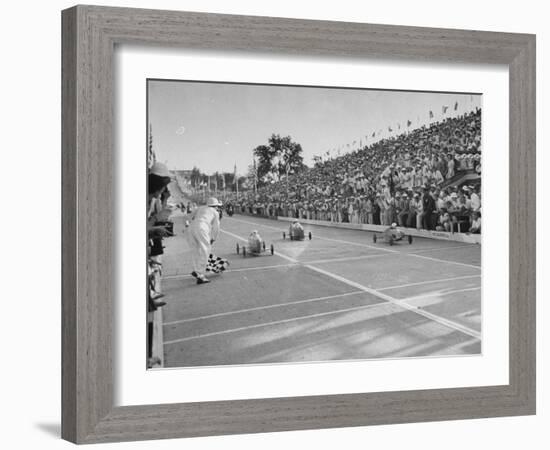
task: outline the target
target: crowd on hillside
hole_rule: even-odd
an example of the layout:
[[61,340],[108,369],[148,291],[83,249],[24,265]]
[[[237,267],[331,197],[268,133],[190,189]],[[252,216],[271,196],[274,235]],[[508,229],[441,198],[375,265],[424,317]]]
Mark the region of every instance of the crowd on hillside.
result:
[[[322,162],[298,175],[261,187],[256,192],[248,191],[227,199],[237,211],[264,216],[282,216],[340,222],[388,225],[396,223],[403,227],[413,227],[432,230],[454,231],[480,233],[481,227],[481,200],[480,186],[481,164],[481,111],[478,107],[474,112],[419,128],[392,138],[382,140],[340,157]],[[454,182],[466,171],[471,174],[468,184]]]

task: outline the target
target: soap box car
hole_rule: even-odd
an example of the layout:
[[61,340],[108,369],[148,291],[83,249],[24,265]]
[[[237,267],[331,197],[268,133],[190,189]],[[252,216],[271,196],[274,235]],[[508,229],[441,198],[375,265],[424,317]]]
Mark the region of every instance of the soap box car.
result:
[[[242,254],[244,258],[247,254],[255,256],[259,256],[266,253],[266,244],[257,231],[254,231],[249,235],[248,240],[246,245],[239,245],[239,243],[236,244],[236,254]],[[272,243],[269,248],[269,252],[272,256],[274,253],[274,247]]]
[[401,241],[406,238],[407,238],[409,244],[412,244],[413,238],[411,235],[407,235],[393,223],[390,227],[386,228],[382,233],[373,233],[373,242],[377,244],[377,241],[382,240],[386,242],[391,246],[396,242]]
[[[304,240],[305,238],[305,232],[303,226],[297,221],[299,220],[295,220],[290,224],[288,234],[290,240]],[[312,238],[312,233],[308,231],[308,237],[310,241]],[[283,239],[286,239],[286,232],[283,232]]]

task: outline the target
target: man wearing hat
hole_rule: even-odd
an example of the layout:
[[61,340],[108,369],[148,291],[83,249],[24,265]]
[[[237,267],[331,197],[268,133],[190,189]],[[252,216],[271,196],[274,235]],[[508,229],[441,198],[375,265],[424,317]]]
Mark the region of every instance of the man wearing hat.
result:
[[422,213],[421,218],[422,228],[428,230],[432,230],[432,215],[436,209],[435,200],[432,196],[428,187],[424,187],[424,193],[422,199]]
[[422,203],[420,200],[420,195],[415,192],[409,202],[409,211],[407,221],[407,227],[415,228],[420,228],[419,220],[421,213]]
[[213,242],[217,239],[220,228],[220,221],[219,208],[223,205],[214,197],[208,199],[206,206],[201,206],[192,214],[189,227],[186,231],[187,233],[187,241],[191,249],[191,254],[193,270],[192,274],[197,280],[197,285],[210,282],[205,276],[206,269]]
[[450,202],[451,202],[454,209],[456,209],[458,205],[458,196],[456,192],[452,192],[450,195]]
[[168,217],[172,212],[169,208],[164,208],[163,203],[161,198],[171,180],[171,175],[167,167],[161,163],[155,163],[149,171],[148,178],[147,216],[148,216],[147,228],[149,236],[159,238],[166,237],[170,235],[163,226],[156,225],[156,222],[166,221]]
[[480,197],[477,190],[474,187],[470,186],[471,194],[470,196],[471,206],[472,211],[479,211],[481,207],[481,202]]
[[399,226],[403,227],[407,226],[408,222],[409,206],[409,195],[405,192],[401,194],[401,198],[398,203],[399,209],[397,214],[398,222]]

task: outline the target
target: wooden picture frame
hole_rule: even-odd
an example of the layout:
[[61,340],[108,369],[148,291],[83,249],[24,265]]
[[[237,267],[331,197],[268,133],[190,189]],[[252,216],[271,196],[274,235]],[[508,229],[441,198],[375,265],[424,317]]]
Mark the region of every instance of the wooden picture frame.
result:
[[[89,6],[76,6],[62,12],[62,203],[63,207],[62,284],[62,438],[77,443],[88,443],[279,431],[535,414],[535,35],[365,24]],[[118,43],[146,44],[197,49],[233,50],[359,58],[370,57],[445,62],[504,64],[509,68],[510,185],[509,384],[496,386],[225,401],[113,407],[113,324],[114,266],[112,257],[113,231],[113,51]]]

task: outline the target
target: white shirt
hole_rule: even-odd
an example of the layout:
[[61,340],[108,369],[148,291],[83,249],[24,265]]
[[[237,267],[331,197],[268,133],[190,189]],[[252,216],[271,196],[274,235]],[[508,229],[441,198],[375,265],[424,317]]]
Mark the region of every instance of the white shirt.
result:
[[210,239],[216,240],[219,234],[220,226],[219,213],[215,208],[206,206],[201,206],[192,214],[190,227],[196,230],[206,231],[210,234]]
[[474,219],[472,223],[471,228],[475,229],[479,229],[481,226],[481,218],[476,218],[478,219]]
[[473,211],[478,211],[481,207],[481,202],[479,197],[476,193],[472,193],[471,196],[470,200],[471,202],[471,207]]

